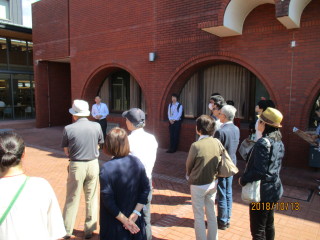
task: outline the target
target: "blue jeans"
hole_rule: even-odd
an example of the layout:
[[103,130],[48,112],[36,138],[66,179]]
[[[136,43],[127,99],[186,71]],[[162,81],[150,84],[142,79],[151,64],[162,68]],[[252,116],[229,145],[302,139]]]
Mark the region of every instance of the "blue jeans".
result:
[[231,212],[232,210],[232,201],[233,203],[232,194],[232,184],[233,176],[226,178],[218,178],[218,186],[217,190],[218,196],[218,218],[217,218],[220,223],[225,224],[230,223]]

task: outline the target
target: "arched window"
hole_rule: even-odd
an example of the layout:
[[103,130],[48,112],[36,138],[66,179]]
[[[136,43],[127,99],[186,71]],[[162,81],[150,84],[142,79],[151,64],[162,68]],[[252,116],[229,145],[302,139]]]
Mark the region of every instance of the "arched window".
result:
[[111,73],[107,78],[106,78],[101,87],[98,94],[101,98],[103,102],[107,103],[108,106],[111,112],[119,113],[134,107],[140,108],[144,111],[146,111],[146,107],[145,100],[144,96],[139,85],[132,75],[126,71],[122,70]]
[[247,69],[237,64],[227,63],[220,63],[200,70],[192,75],[182,90],[180,96],[180,100],[184,107],[185,117],[188,118],[194,118],[203,114],[209,114],[208,103],[209,103],[209,99],[212,93],[219,93],[227,100],[231,100],[234,102],[237,109],[237,117],[242,119],[247,122],[253,120],[255,116],[255,112],[254,111],[256,103],[263,97],[269,99],[269,94],[263,85],[257,77]]
[[309,126],[310,130],[314,130],[317,126],[318,122],[320,122],[320,120],[318,116],[316,115],[315,110],[320,108],[320,93],[318,97],[316,100],[312,109],[309,122]]

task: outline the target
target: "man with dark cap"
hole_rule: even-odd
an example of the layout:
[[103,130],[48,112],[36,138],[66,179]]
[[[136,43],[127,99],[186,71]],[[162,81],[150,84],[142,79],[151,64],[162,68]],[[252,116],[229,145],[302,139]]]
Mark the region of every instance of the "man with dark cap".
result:
[[[145,121],[145,113],[141,109],[137,108],[133,108],[125,112],[121,115],[126,119],[126,124],[128,129],[131,133],[128,138],[130,147],[130,153],[140,159],[145,168],[148,179],[149,178],[151,190],[148,197],[148,203],[144,206],[143,210],[144,214],[144,219],[146,223],[147,240],[152,240],[151,223],[151,213],[150,208],[152,197],[152,173],[156,158],[158,143],[153,135],[144,131]],[[137,219],[131,219],[134,221]]]

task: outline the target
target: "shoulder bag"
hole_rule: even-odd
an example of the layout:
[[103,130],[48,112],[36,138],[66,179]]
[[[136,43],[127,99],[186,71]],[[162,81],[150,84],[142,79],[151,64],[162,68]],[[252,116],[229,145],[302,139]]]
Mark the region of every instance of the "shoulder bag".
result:
[[26,177],[25,181],[23,183],[20,187],[10,203],[8,207],[3,214],[0,219],[0,226],[6,218],[11,209],[16,201],[20,195],[22,191],[25,186],[27,181],[29,178],[30,177]]
[[240,145],[240,146],[238,151],[241,156],[244,160],[246,160],[250,151],[254,145],[255,143],[254,141],[246,139],[244,139]]
[[239,171],[235,164],[233,162],[228,153],[222,144],[218,139],[216,139],[219,145],[221,156],[220,161],[218,167],[218,172],[217,177],[229,177],[235,175]]

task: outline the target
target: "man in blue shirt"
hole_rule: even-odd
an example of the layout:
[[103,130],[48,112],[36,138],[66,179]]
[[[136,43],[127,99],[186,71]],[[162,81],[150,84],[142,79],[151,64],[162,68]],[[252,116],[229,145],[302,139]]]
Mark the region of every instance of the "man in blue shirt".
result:
[[92,108],[91,114],[100,125],[103,133],[104,138],[105,140],[107,127],[107,122],[106,118],[109,113],[109,110],[106,104],[101,102],[101,100],[100,96],[96,96],[95,99],[96,104],[93,105]]
[[172,153],[176,152],[178,147],[179,141],[180,131],[181,127],[183,110],[183,106],[178,102],[178,98],[177,94],[172,94],[171,100],[172,100],[168,107],[169,130],[170,134],[170,145],[169,149],[166,153]]

